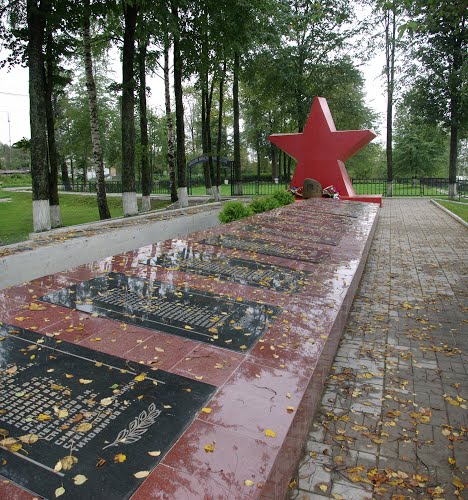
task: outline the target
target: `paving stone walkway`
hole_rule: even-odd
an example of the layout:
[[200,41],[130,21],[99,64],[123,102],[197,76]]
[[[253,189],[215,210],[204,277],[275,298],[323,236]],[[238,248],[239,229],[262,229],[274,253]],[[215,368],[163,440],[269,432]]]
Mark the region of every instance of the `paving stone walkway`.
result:
[[426,200],[385,199],[365,271],[317,414],[312,424],[307,444],[296,475],[291,484],[291,499],[333,498],[339,500],[382,498],[391,499],[468,498],[468,417],[468,314],[467,289],[468,229]]

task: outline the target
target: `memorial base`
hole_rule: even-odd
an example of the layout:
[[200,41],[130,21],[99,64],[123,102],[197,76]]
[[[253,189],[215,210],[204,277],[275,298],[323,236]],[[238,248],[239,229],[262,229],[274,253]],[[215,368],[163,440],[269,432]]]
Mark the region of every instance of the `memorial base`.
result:
[[[380,210],[376,204],[315,198],[172,241],[161,242],[0,291],[0,371],[10,390],[5,385],[0,404],[0,429],[0,497],[25,499],[40,496],[54,498],[58,489],[63,499],[108,496],[146,500],[150,498],[261,498],[282,500],[285,496],[338,345],[366,260]],[[71,454],[76,460],[69,469],[57,464]]]

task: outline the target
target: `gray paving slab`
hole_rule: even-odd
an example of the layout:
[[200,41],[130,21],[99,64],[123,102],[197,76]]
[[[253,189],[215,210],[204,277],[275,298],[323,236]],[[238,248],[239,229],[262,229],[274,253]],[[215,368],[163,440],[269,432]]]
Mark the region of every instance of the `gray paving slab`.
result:
[[468,487],[468,307],[467,294],[468,229],[426,200],[412,199],[385,199],[364,274],[318,411],[311,425],[309,437],[290,494],[291,498],[333,498],[337,500],[375,498],[466,498]]

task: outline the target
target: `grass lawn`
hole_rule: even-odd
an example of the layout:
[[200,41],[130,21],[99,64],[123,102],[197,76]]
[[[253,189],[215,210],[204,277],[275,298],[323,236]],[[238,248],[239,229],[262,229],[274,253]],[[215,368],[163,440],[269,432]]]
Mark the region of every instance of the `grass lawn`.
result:
[[451,201],[436,200],[439,204],[446,208],[456,215],[463,219],[466,222],[468,222],[468,203],[459,204],[450,202]]
[[[468,204],[468,198],[461,198],[455,197],[455,201],[458,203],[461,203]],[[435,201],[440,202],[441,200],[448,201],[452,201],[450,200],[449,200],[448,196],[441,197],[439,196],[435,198],[434,197]]]
[[[283,183],[279,184],[272,183],[262,183],[258,186],[255,182],[243,183],[243,195],[251,196],[262,195],[271,195],[278,191],[284,191],[287,189]],[[195,196],[206,195],[206,190],[204,186],[192,187],[192,195]],[[231,196],[231,185],[221,184],[221,196]]]
[[32,183],[31,174],[13,174],[11,175],[2,175],[0,178],[0,188],[5,187],[18,187],[31,186]]
[[[30,193],[20,193],[12,192],[6,194],[13,199],[10,203],[0,203],[0,245],[10,244],[28,239],[28,235],[32,232],[32,205]],[[64,195],[60,197],[60,202],[62,222],[63,226],[69,226],[99,220],[96,198],[92,196],[70,195]],[[112,217],[119,217],[123,216],[121,204],[121,199],[116,197],[108,197],[108,204]],[[152,209],[164,208],[170,203],[166,201],[152,200]],[[0,191],[0,195],[5,194]]]

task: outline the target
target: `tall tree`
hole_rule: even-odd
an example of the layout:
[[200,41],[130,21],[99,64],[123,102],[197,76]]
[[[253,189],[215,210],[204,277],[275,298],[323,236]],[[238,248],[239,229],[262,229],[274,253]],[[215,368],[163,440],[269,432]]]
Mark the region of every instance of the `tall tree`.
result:
[[89,0],[85,4],[85,8],[83,32],[84,60],[89,111],[89,118],[93,156],[93,165],[96,176],[97,201],[100,218],[101,220],[110,218],[111,216],[108,206],[107,201],[104,173],[103,158],[98,112],[98,108],[96,86],[94,78],[91,44]]
[[144,35],[140,38],[138,60],[139,70],[139,105],[140,127],[141,161],[142,204],[141,209],[142,212],[151,210],[151,202],[150,198],[152,187],[152,175],[148,152],[149,147],[148,142],[148,122],[147,118],[146,85],[146,66],[147,40]]
[[122,55],[122,137],[122,191],[123,211],[125,216],[130,216],[138,214],[135,174],[135,115],[134,111],[135,99],[134,92],[135,84],[134,71],[135,49],[135,36],[138,11],[136,0],[124,2],[123,9],[125,26]]
[[241,165],[240,142],[240,118],[239,95],[239,83],[240,61],[240,54],[236,51],[234,55],[233,84],[233,102],[234,124],[234,194],[241,195],[242,193]]
[[37,0],[27,0],[28,50],[29,84],[31,142],[31,164],[33,211],[33,228],[35,232],[51,229],[49,202],[49,177],[47,156],[46,117],[44,74],[44,62],[43,49],[45,22],[42,3],[38,3]]
[[183,62],[181,52],[181,30],[178,6],[176,0],[171,0],[171,11],[173,19],[174,29],[173,36],[174,84],[176,123],[177,167],[178,197],[180,207],[188,207],[187,177],[186,170],[185,137],[184,115],[182,82],[183,74]]
[[216,188],[215,196],[215,200],[218,201],[221,199],[221,176],[220,159],[222,143],[223,121],[223,113],[224,91],[224,83],[226,75],[226,71],[227,65],[225,58],[223,62],[223,67],[219,83],[219,99],[218,118],[218,122],[216,152],[216,171],[215,190]]
[[58,156],[55,135],[55,113],[53,103],[54,81],[53,29],[52,12],[50,3],[46,2],[46,7],[48,11],[45,25],[46,33],[46,55],[45,59],[46,63],[44,68],[45,74],[45,98],[47,131],[49,174],[49,198],[51,225],[52,228],[61,227],[61,221],[58,190]]
[[384,13],[385,39],[385,70],[387,97],[386,130],[386,148],[387,170],[387,196],[391,197],[393,193],[393,114],[394,102],[395,80],[395,66],[396,44],[397,16],[397,11],[396,0],[386,1],[385,0],[382,7]]
[[169,74],[170,70],[169,65],[169,54],[170,42],[169,33],[166,33],[164,40],[164,75],[165,97],[165,109],[167,133],[167,158],[169,173],[170,183],[171,201],[174,202],[178,201],[177,190],[177,185],[176,168],[174,146],[174,139],[173,120],[171,108],[170,87],[170,78]]
[[447,0],[416,0],[408,4],[408,12],[411,19],[405,27],[413,34],[416,42],[414,55],[420,63],[415,76],[415,88],[420,92],[419,107],[425,114],[429,121],[439,121],[450,131],[449,175],[449,196],[454,197],[456,193],[458,146],[460,140],[466,135],[468,127],[468,38],[466,1],[454,2]]

